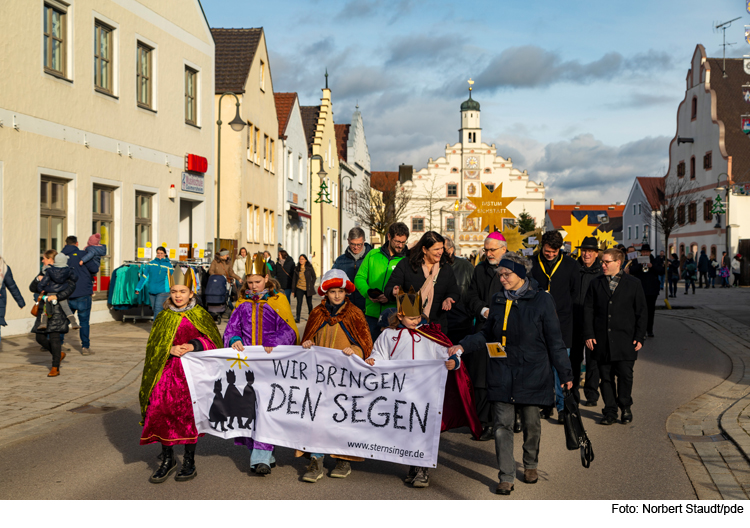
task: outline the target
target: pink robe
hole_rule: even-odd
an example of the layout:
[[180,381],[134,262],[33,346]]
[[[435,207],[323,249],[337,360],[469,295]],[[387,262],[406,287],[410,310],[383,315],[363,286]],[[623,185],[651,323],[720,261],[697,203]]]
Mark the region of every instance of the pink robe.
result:
[[[180,358],[169,355],[162,373],[151,394],[147,410],[140,445],[159,442],[165,445],[188,444],[195,444],[199,436],[204,436],[198,433],[195,423],[191,396]],[[213,342],[207,337],[200,333],[185,316],[180,323],[173,341],[173,346],[187,344],[190,340],[197,339],[201,342],[204,350],[211,350],[216,348]]]

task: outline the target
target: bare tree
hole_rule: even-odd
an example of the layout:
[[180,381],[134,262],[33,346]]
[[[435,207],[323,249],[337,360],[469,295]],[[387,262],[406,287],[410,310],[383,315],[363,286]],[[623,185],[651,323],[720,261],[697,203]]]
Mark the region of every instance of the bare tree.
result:
[[[668,177],[663,178],[663,182],[656,190],[657,196],[647,200],[642,213],[645,222],[649,225],[653,224],[658,233],[662,234],[666,256],[669,256],[669,237],[690,221],[689,217],[691,204],[695,206],[693,202],[694,182],[687,177]],[[652,200],[658,204],[658,208],[650,206]],[[669,294],[669,289],[665,287],[665,296]]]
[[365,179],[360,183],[360,187],[355,192],[355,215],[363,225],[379,235],[381,242],[385,241],[385,236],[390,225],[402,219],[411,198],[411,192],[398,183],[391,190],[381,191],[371,188],[369,182]]
[[[428,231],[433,231],[433,216],[438,213],[443,207],[440,203],[448,199],[445,196],[445,188],[437,183],[437,176],[431,178],[418,180],[422,182],[423,192],[418,192],[411,199],[419,204],[413,203],[412,205],[418,207],[420,211],[424,211],[427,213],[429,226]],[[419,182],[411,180],[415,185]],[[442,232],[442,225],[440,230]]]

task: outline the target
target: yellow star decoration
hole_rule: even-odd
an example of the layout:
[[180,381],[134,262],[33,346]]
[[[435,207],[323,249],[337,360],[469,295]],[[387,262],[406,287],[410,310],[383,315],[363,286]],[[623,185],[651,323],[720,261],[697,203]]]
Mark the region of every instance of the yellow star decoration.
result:
[[564,225],[560,227],[567,232],[564,241],[571,243],[571,250],[575,250],[578,245],[579,247],[585,237],[591,236],[597,225],[588,225],[588,215],[585,216],[579,221],[571,214],[571,225],[566,226]]
[[232,363],[229,368],[233,368],[234,366],[238,366],[241,371],[242,368],[243,363],[245,366],[249,368],[249,364],[245,361],[248,359],[247,357],[241,358],[239,353],[237,353],[237,358],[228,358],[224,359],[227,361],[231,361]]
[[502,227],[504,218],[517,218],[506,208],[516,197],[502,197],[502,188],[503,184],[501,184],[492,192],[482,183],[481,190],[482,196],[477,198],[471,197],[467,197],[477,208],[467,216],[467,219],[474,218],[481,218],[480,223],[480,232],[489,227],[491,233],[497,227]]
[[507,245],[507,250],[511,252],[519,251],[525,248],[523,241],[524,235],[520,234],[518,227],[507,227],[502,231],[502,235],[505,237]]
[[527,232],[522,235],[522,238],[525,240],[531,237],[535,237],[540,238],[543,234],[543,233],[542,229],[535,229],[537,230]]
[[600,231],[595,234],[600,246],[604,249],[608,249],[614,246],[615,242],[613,234],[613,231]]

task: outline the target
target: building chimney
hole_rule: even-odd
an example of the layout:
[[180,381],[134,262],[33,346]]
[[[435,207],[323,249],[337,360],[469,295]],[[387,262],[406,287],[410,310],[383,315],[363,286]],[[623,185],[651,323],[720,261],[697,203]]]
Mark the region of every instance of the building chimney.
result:
[[550,209],[553,210],[555,209],[554,204],[554,199],[550,199]]
[[399,184],[403,184],[407,181],[411,181],[413,174],[413,165],[407,165],[401,164],[399,167]]

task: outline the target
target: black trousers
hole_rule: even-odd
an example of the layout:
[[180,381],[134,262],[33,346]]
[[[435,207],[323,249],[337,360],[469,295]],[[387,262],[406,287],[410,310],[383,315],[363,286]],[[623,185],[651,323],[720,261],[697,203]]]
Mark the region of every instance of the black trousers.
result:
[[669,295],[674,296],[672,297],[676,296],[677,290],[678,280],[680,279],[676,278],[670,278],[668,279],[669,287]]
[[647,307],[647,334],[653,334],[653,329],[655,313],[655,305],[659,295],[646,295]]
[[60,337],[60,333],[36,333],[36,341],[44,348],[48,350],[52,355],[52,367],[60,368],[62,345]]
[[706,272],[699,272],[699,288],[708,287],[709,284],[708,279],[708,273]]
[[581,370],[584,357],[586,362],[586,373],[583,386],[584,398],[589,401],[596,402],[599,400],[599,375],[598,366],[593,357],[592,351],[587,348],[581,334],[575,331],[570,354],[570,359],[573,376],[573,387],[571,391],[576,399],[580,404],[580,397],[579,390],[580,386]]
[[461,358],[464,364],[472,382],[474,389],[474,396],[476,409],[478,418],[484,427],[489,426],[493,424],[493,418],[491,412],[491,404],[488,398],[488,391],[486,387],[486,366],[487,358],[486,354],[469,354]]
[[296,318],[300,319],[302,307],[303,297],[305,297],[307,302],[308,311],[308,315],[313,311],[312,302],[312,297],[307,294],[306,291],[297,288],[295,294],[297,299],[296,312]]
[[598,364],[594,356],[594,352],[585,347],[586,369],[586,374],[584,384],[584,395],[587,401],[597,402],[599,399],[599,392],[600,376]]
[[618,409],[629,408],[632,404],[632,394],[634,361],[614,361],[599,364],[599,370],[601,377],[600,385],[601,393],[604,404],[603,415],[616,418],[618,414]]

